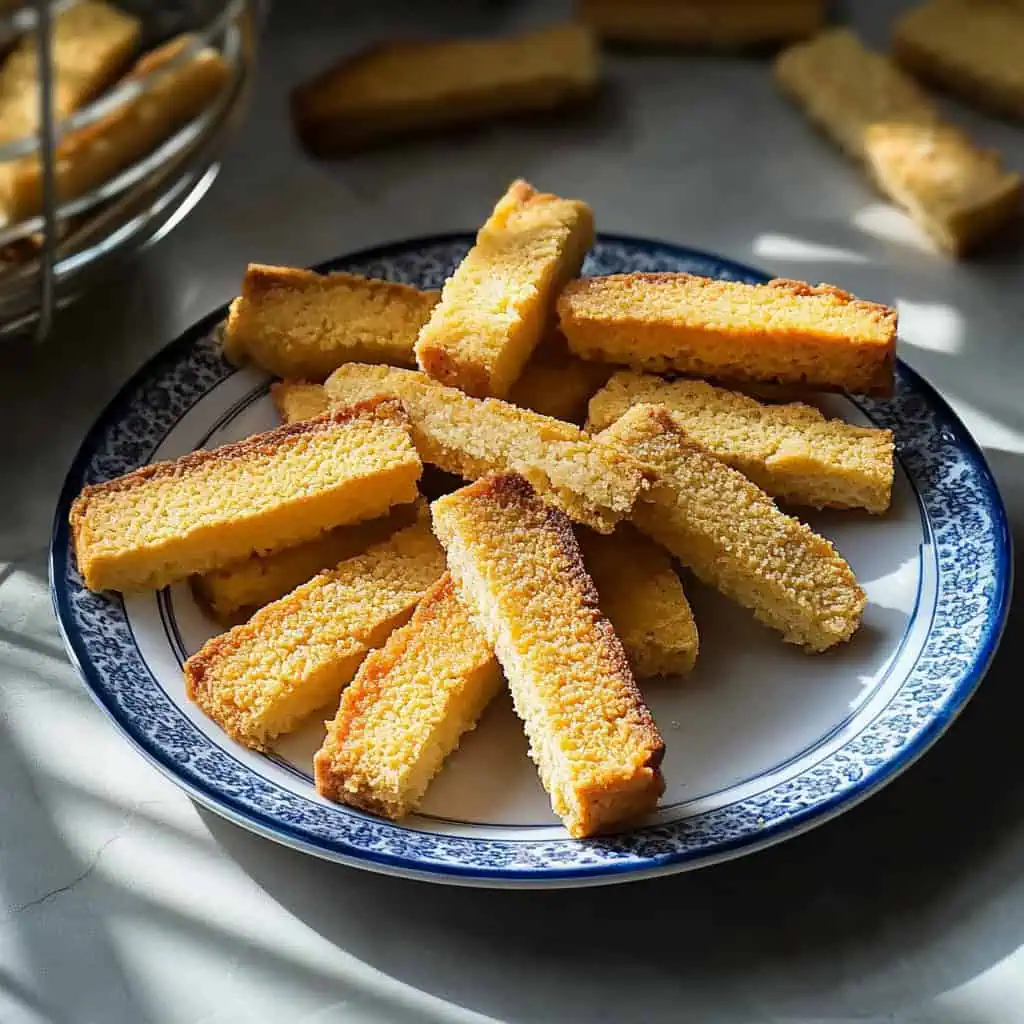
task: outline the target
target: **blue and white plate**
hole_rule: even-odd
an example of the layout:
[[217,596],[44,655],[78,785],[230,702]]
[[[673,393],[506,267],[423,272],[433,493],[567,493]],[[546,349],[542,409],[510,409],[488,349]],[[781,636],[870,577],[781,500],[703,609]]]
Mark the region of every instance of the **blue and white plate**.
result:
[[[666,741],[666,791],[658,812],[630,832],[594,841],[571,841],[556,821],[527,756],[525,739],[507,700],[496,701],[432,785],[420,814],[399,825],[319,799],[310,781],[311,757],[323,734],[319,719],[267,757],[234,744],[185,699],[180,664],[214,632],[185,585],[126,599],[87,592],[74,565],[67,524],[70,503],[82,487],[203,446],[218,445],[276,425],[265,376],[223,362],[213,334],[226,312],[222,308],[170,345],[131,380],[89,433],[70,471],[56,514],[51,553],[52,594],[68,652],[96,700],[145,755],[199,801],[234,821],[282,843],[349,865],[424,879],[491,886],[565,886],[629,880],[693,868],[754,851],[817,825],[863,799],[907,767],[943,733],[979,684],[994,651],[1007,610],[1012,565],[1005,511],[983,455],[943,400],[915,373],[900,363],[895,397],[883,400],[827,398],[827,413],[895,430],[899,458],[892,507],[884,517],[826,511],[807,517],[849,560],[869,596],[863,626],[850,643],[823,656],[802,654],[715,593],[687,580],[701,634],[701,654],[693,676],[646,684],[645,692]],[[636,239],[604,235],[594,248],[584,272],[681,271],[758,283],[765,275],[708,254]],[[397,244],[337,260],[331,267],[437,289],[468,248],[470,236],[453,235]]]

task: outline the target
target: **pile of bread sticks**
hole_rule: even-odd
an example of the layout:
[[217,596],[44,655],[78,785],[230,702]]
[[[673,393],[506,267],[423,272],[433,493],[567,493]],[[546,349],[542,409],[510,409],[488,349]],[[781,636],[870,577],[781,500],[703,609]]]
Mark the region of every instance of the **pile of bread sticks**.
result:
[[885,392],[892,388],[896,313],[829,286],[782,281],[753,285],[672,274],[577,278],[595,231],[590,207],[514,181],[439,294],[357,276],[250,265],[222,333],[225,354],[283,377],[272,388],[282,427],[222,447],[151,466],[84,490],[70,512],[77,567],[90,590],[133,591],[190,579],[202,605],[224,628],[185,663],[186,693],[236,741],[261,750],[326,708],[331,716],[314,767],[321,795],[397,820],[415,810],[431,780],[497,692],[508,687],[553,808],[573,837],[618,829],[653,809],[660,795],[663,743],[637,680],[688,673],[698,657],[698,631],[674,561],[754,614],[786,641],[818,653],[848,640],[858,628],[866,596],[835,546],[778,505],[886,511],[893,481],[892,433],[829,419],[811,405],[751,397],[764,388]]

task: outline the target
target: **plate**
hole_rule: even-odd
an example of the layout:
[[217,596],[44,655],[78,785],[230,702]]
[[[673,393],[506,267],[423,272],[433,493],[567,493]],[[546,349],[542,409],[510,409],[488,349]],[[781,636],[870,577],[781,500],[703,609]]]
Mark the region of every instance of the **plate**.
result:
[[[892,508],[886,516],[823,511],[807,518],[847,556],[869,597],[862,627],[849,644],[815,657],[785,644],[743,610],[687,578],[701,637],[701,654],[693,676],[644,684],[646,696],[666,740],[666,793],[656,814],[629,832],[590,841],[570,840],[553,816],[526,752],[526,742],[507,698],[496,701],[435,780],[419,814],[398,825],[319,799],[310,780],[311,757],[323,732],[319,719],[265,756],[236,745],[184,698],[181,664],[214,630],[184,585],[126,598],[87,592],[73,562],[67,524],[70,504],[83,485],[112,478],[148,462],[231,441],[276,424],[266,376],[250,369],[235,370],[220,357],[215,332],[227,309],[218,310],[172,343],[129,381],[87,436],[69,472],[56,513],[50,564],[52,596],[68,653],[95,699],[138,749],[194,798],[239,824],[287,845],[346,864],[435,881],[496,886],[566,886],[629,880],[694,868],[757,850],[821,823],[863,799],[907,767],[941,735],[978,686],[993,654],[1007,612],[1012,560],[1006,515],[990,470],[966,430],[932,388],[901,362],[892,399],[825,398],[825,412],[895,430],[898,461]],[[601,236],[583,272],[682,271],[752,283],[767,275],[706,253],[634,238]],[[438,289],[473,241],[461,234],[409,241],[342,258],[324,266]]]

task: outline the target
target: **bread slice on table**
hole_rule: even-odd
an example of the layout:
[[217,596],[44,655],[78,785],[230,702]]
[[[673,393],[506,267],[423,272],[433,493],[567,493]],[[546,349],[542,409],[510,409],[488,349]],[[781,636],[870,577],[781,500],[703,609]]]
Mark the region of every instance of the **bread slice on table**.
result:
[[392,506],[415,500],[422,464],[409,437],[408,422],[399,404],[376,399],[210,450],[196,451],[172,461],[154,463],[122,477],[85,488],[71,506],[70,521],[79,571],[90,590],[131,590],[161,587],[191,575],[217,569],[256,553],[272,551],[318,537],[326,530],[382,515]]
[[574,838],[615,829],[652,810],[665,786],[659,769],[664,745],[629,669],[621,643],[599,608],[597,594],[585,569],[568,519],[558,510],[544,504],[524,479],[511,474],[490,476],[436,501],[432,507],[434,528],[446,550],[449,568],[462,596],[497,656],[530,741],[530,750],[554,810]]
[[444,572],[444,555],[424,520],[326,571],[259,611],[247,622],[211,639],[184,666],[186,694],[234,740],[256,749],[266,749],[275,738],[296,729],[315,711],[335,704],[368,652],[384,642],[393,629],[407,622],[416,605]]
[[827,419],[817,408],[801,403],[765,404],[743,394],[691,379],[666,380],[654,375],[621,370],[591,399],[588,427],[593,433],[607,428],[636,404],[657,404],[667,408],[676,426],[712,455],[741,472],[773,497],[795,504],[814,507],[863,508],[873,513],[883,513],[889,506],[894,473],[893,434],[889,430],[851,425],[839,419]]
[[626,454],[602,445],[574,425],[491,399],[477,399],[443,385],[419,372],[349,363],[333,373],[324,386],[332,402],[342,405],[381,395],[398,399],[408,414],[414,442],[424,461],[470,481],[492,472],[516,472],[522,475],[548,500],[578,522],[609,533],[617,522],[627,517],[646,482],[644,470]]
[[[97,96],[116,79],[131,58],[141,35],[141,20],[112,5],[96,0],[82,0],[54,14],[51,29],[51,54],[54,118],[59,122]],[[0,145],[37,133],[39,129],[40,89],[35,37],[29,32],[17,42],[0,67]]]
[[598,50],[589,28],[568,22],[513,37],[384,43],[343,61],[297,89],[292,96],[292,119],[300,141],[313,155],[326,157],[341,155],[396,138],[490,120],[499,116],[553,109],[588,97],[596,89],[598,78]]
[[775,63],[775,77],[780,87],[800,105],[809,118],[851,157],[862,163],[880,190],[909,213],[942,249],[952,254],[964,253],[1000,229],[1018,208],[1021,194],[1021,176],[1006,171],[998,154],[978,147],[961,130],[943,122],[934,101],[888,57],[867,49],[850,29],[834,29],[785,51]]
[[577,534],[586,567],[597,589],[601,610],[609,619],[622,643],[634,676],[641,680],[689,673],[694,667],[699,647],[697,627],[681,582],[665,549],[640,533],[627,523],[622,523],[611,536],[580,529]]
[[830,542],[799,521],[782,513],[770,498],[742,474],[714,458],[687,438],[664,406],[636,405],[599,436],[604,442],[624,447],[658,474],[652,488],[635,507],[632,522],[666,548],[701,579],[748,609],[761,621],[782,633],[783,639],[817,653],[849,639],[858,628],[866,599],[851,569]]
[[[55,182],[58,199],[64,202],[86,194],[138,161],[203,111],[224,86],[231,72],[228,64],[214,48],[203,48],[192,58],[175,67],[169,66],[195,41],[193,36],[183,35],[146,55],[135,66],[125,80],[138,80],[158,72],[164,72],[147,86],[146,92],[122,105],[97,121],[66,134],[58,142]],[[28,155],[0,167],[0,207],[12,223],[36,215],[42,208],[43,181],[42,166],[38,154]]]
[[487,704],[501,689],[504,681],[491,647],[460,598],[447,572],[421,600],[409,623],[393,632],[384,646],[367,656],[351,685],[344,692],[336,716],[327,723],[327,735],[314,760],[316,786],[321,795],[396,820],[415,810],[432,780],[465,732],[473,728]]
[[539,192],[523,180],[512,183],[476,236],[476,243],[442,288],[442,296],[416,341],[417,364],[431,377],[476,397],[506,397],[549,324],[557,295],[566,281],[577,274],[594,239],[593,215],[586,203]]
[[781,43],[803,38],[819,30],[825,24],[824,0],[580,0],[578,7],[580,16],[603,40],[634,45],[727,48],[745,47]]
[[751,380],[803,385],[814,389],[886,394],[892,391],[897,325],[896,310],[859,299],[835,287],[779,279],[759,285],[713,279],[684,273],[636,273],[583,278],[569,283],[558,300],[560,326],[572,350],[582,357],[658,371],[670,370],[728,380]]
[[249,361],[280,377],[321,381],[345,362],[366,362],[415,367],[414,342],[441,293],[420,290],[411,286],[342,272],[323,274],[295,268],[248,264],[239,297],[233,301],[223,335],[224,354],[234,363]]
[[1024,76],[1021,71],[1024,51],[1024,5],[1017,3],[979,3],[972,0],[928,0],[907,11],[896,20],[893,33],[893,51],[897,61],[913,74],[986,109],[1018,119],[1024,119]]

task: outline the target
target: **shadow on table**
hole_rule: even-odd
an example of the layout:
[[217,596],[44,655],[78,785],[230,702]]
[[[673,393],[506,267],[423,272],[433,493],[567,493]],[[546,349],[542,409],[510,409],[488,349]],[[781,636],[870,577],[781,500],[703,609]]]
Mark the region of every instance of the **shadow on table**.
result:
[[[593,1022],[627,1001],[637,1020],[698,1020],[732,1014],[742,1021],[774,1014],[847,1016],[890,1012],[958,986],[989,968],[1024,943],[1024,778],[1018,769],[1019,723],[1024,715],[1024,692],[1016,679],[1022,645],[1012,624],[985,684],[943,742],[891,786],[830,825],[755,856],[695,873],[625,886],[544,892],[464,890],[393,879],[342,868],[275,846],[203,812],[207,826],[226,851],[276,900],[342,950],[409,985],[473,1010],[511,1021]],[[599,976],[618,988],[610,1002],[607,984],[594,984]]]

